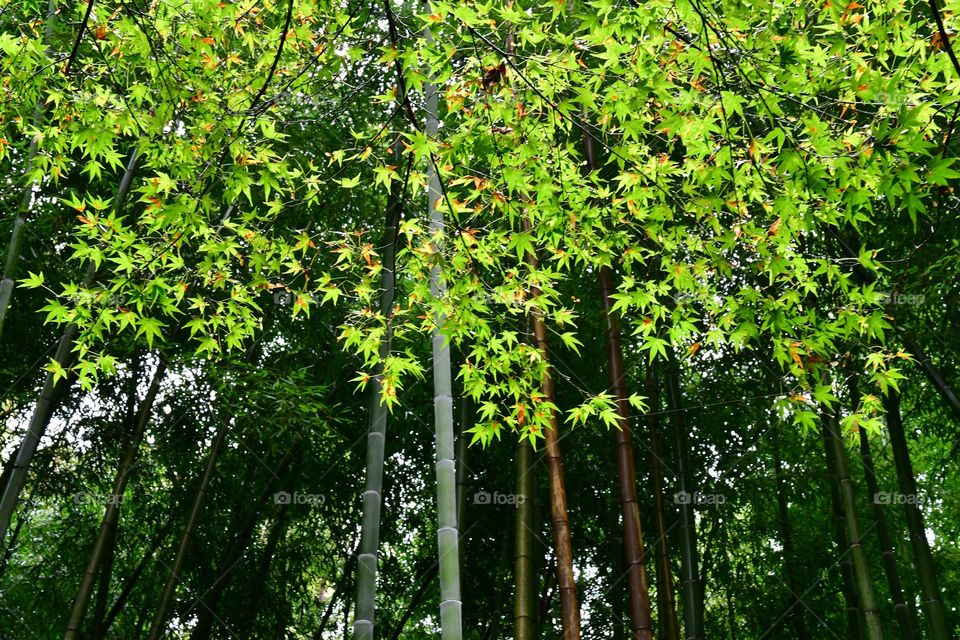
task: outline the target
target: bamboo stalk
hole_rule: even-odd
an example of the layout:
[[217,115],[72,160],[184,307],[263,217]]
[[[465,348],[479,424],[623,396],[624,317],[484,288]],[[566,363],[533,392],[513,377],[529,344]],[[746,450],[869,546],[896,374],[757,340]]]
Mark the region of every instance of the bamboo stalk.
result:
[[[559,426],[555,412],[551,411],[548,417],[548,426],[543,432],[545,455],[549,478],[551,511],[553,523],[556,563],[557,585],[560,597],[563,640],[579,640],[581,635],[580,615],[573,566],[573,557],[561,450],[559,444]],[[535,341],[543,361],[549,363],[550,357],[546,326],[541,311],[535,308],[531,313],[531,320]],[[552,376],[548,369],[541,379],[541,391],[545,399],[552,404],[556,400]],[[538,266],[537,256],[527,251],[526,256],[529,265],[535,270]],[[532,229],[529,220],[524,217],[523,224],[524,231],[528,232]],[[541,294],[536,287],[532,287],[531,298]]]
[[[373,640],[374,627],[377,569],[377,557],[379,545],[382,499],[382,489],[388,409],[382,400],[382,365],[378,365],[372,377],[370,415],[367,441],[365,490],[363,496],[361,523],[361,537],[358,557],[355,606],[354,637],[358,640]],[[403,206],[402,199],[402,186],[397,182],[392,186],[387,201],[381,279],[380,313],[385,316],[387,325],[380,347],[379,353],[381,360],[390,354],[393,328],[390,318],[394,305],[396,286],[396,237]],[[399,155],[399,140],[395,145],[395,154]]]
[[673,575],[670,562],[669,541],[669,528],[667,524],[664,501],[664,487],[662,467],[662,452],[660,444],[660,423],[659,419],[660,395],[653,365],[647,371],[646,390],[649,412],[647,419],[650,435],[650,463],[655,503],[655,524],[657,540],[657,587],[660,610],[659,621],[662,637],[666,640],[679,640],[680,628],[677,616]]
[[[885,572],[902,640],[918,640],[911,617],[911,610],[905,600],[896,559],[896,553],[883,507],[877,499],[879,488],[867,429],[859,428],[860,455],[873,512]],[[849,386],[853,410],[858,409],[860,402],[860,395],[856,375],[850,378]]]
[[887,425],[901,494],[907,498],[904,502],[907,526],[910,536],[914,562],[922,596],[923,609],[925,610],[932,640],[948,640],[952,637],[947,622],[940,588],[924,524],[922,513],[917,503],[917,490],[915,477],[909,453],[900,411],[899,395],[891,391],[883,400],[887,416]]
[[668,407],[672,414],[672,424],[677,463],[679,495],[680,531],[682,568],[683,579],[682,584],[685,640],[704,640],[704,609],[703,590],[699,575],[699,559],[695,521],[693,506],[694,488],[692,472],[688,458],[687,428],[685,423],[682,399],[679,382],[679,366],[671,349],[666,375]]
[[[0,546],[2,546],[21,492],[25,483],[29,466],[50,422],[52,416],[72,382],[71,375],[58,380],[52,371],[48,371],[27,430],[17,451],[13,467],[0,500]],[[73,349],[78,332],[76,325],[70,324],[64,332],[59,342],[54,359],[63,369],[70,370],[77,359]],[[114,210],[119,214],[123,209],[137,167],[138,153],[134,147],[119,186]],[[93,263],[89,264],[84,280],[84,286],[89,287],[95,278],[96,270]]]
[[[448,341],[441,331],[446,318],[439,316],[434,318],[435,326],[432,337],[437,498],[441,637],[445,640],[460,640],[462,636],[462,604],[460,590],[459,546],[456,471],[454,443],[452,383],[450,348]],[[439,244],[445,232],[444,214],[435,206],[443,194],[437,167],[431,158],[428,163],[428,213],[431,233],[437,240],[433,251],[440,252]],[[438,110],[439,106],[437,86],[429,81],[425,87],[426,109],[426,134],[428,139],[436,138],[439,128]],[[431,270],[430,283],[432,296],[441,301],[446,295],[446,285],[441,276],[439,265],[434,265]],[[428,28],[425,39],[433,41]]]
[[148,640],[159,640],[164,630],[167,614],[174,601],[177,586],[180,581],[180,573],[183,567],[192,537],[196,529],[203,504],[216,463],[228,430],[228,426],[225,421],[219,429],[209,452],[206,466],[198,486],[187,522],[167,581],[148,635]]
[[111,539],[116,533],[122,496],[134,469],[134,463],[138,455],[140,447],[161,382],[167,369],[166,359],[161,355],[145,397],[138,412],[134,429],[123,458],[117,470],[110,497],[104,511],[100,528],[85,570],[73,605],[63,640],[73,640],[80,636],[84,616],[92,594],[92,588],[98,571],[105,556],[108,552]]
[[528,439],[524,438],[517,446],[516,477],[516,485],[517,505],[515,515],[514,560],[514,640],[535,640],[537,633],[535,570],[534,565],[534,512],[534,478],[533,449]]
[[882,640],[883,634],[868,562],[862,542],[856,510],[855,497],[846,450],[838,432],[836,416],[823,410],[821,418],[825,444],[832,459],[836,472],[836,480],[839,484],[840,499],[846,530],[847,548],[852,559],[855,583],[864,623],[863,629],[867,640]]

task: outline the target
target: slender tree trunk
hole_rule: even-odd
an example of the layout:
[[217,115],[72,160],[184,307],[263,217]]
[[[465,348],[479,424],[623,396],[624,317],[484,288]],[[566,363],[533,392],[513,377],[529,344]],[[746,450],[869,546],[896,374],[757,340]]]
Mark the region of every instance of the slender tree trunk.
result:
[[[894,547],[883,507],[877,497],[879,489],[869,438],[866,429],[859,428],[859,437],[860,453],[867,487],[870,498],[885,571],[897,621],[903,640],[918,640],[911,617],[911,609],[905,601]],[[860,405],[860,396],[856,376],[850,379],[849,385],[854,412]]]
[[336,601],[349,592],[349,582],[354,570],[358,554],[359,546],[354,544],[354,548],[346,562],[341,576],[334,587],[334,592],[329,601],[316,631],[313,636],[313,640],[322,640],[327,625],[332,613]]
[[108,602],[114,562],[116,555],[116,545],[119,532],[115,527],[111,532],[107,547],[106,556],[102,563],[94,609],[93,621],[91,631],[91,637],[98,638],[102,637],[104,633],[104,623]]
[[[243,525],[234,537],[229,548],[225,552],[217,570],[215,581],[197,601],[196,605],[200,605],[197,612],[197,623],[191,635],[191,640],[205,640],[209,638],[217,617],[216,612],[220,598],[229,583],[228,576],[247,550],[261,516],[262,507],[273,492],[277,481],[287,470],[294,458],[293,452],[298,446],[300,439],[296,438],[291,446],[268,478],[266,485],[254,501],[254,509],[247,516]],[[278,519],[271,529],[271,537],[274,529],[281,525],[283,521]]]
[[109,554],[119,519],[120,504],[128,481],[131,475],[159,388],[167,368],[167,362],[161,355],[146,395],[140,407],[126,451],[118,467],[110,497],[104,511],[100,528],[84,573],[73,605],[63,640],[72,640],[79,637],[86,609],[92,594],[92,588],[104,557]]
[[390,637],[393,640],[400,640],[403,630],[418,607],[431,586],[438,570],[438,564],[434,562],[421,577],[417,589],[412,596],[401,618],[396,625]]
[[956,419],[960,422],[960,399],[939,369],[935,366],[921,346],[909,336],[903,335],[903,343],[906,348],[913,356],[931,383],[944,400]]
[[656,512],[655,517],[658,590],[660,605],[659,623],[661,631],[660,636],[668,640],[680,640],[680,629],[676,611],[673,577],[670,561],[669,544],[669,528],[667,524],[664,500],[664,485],[662,467],[662,452],[660,444],[660,423],[659,419],[660,397],[654,367],[648,368],[646,379],[646,391],[650,413],[647,417],[650,435],[650,462]]
[[848,637],[852,640],[862,640],[863,636],[860,613],[860,605],[855,584],[854,570],[852,557],[848,550],[846,539],[844,512],[842,504],[837,470],[831,444],[828,438],[829,432],[824,428],[823,433],[823,443],[826,456],[834,538],[837,550],[838,563],[840,567],[842,582],[842,592],[847,620]]
[[[631,617],[631,637],[635,640],[653,640],[648,581],[645,565],[646,558],[636,490],[636,478],[626,381],[620,337],[619,317],[612,309],[614,288],[611,269],[605,266],[600,269],[601,298],[607,324],[608,370],[610,385],[617,407],[619,429],[615,431],[616,443],[616,457],[623,528],[624,546],[629,592],[629,605]],[[587,138],[588,158],[592,158],[592,146]],[[596,164],[591,160],[588,164]]]
[[192,537],[197,525],[207,491],[228,429],[225,421],[221,426],[211,446],[205,470],[201,478],[176,556],[159,603],[158,609],[150,628],[148,640],[159,640],[164,630],[167,615],[175,599],[176,588],[180,580],[180,575]]
[[[355,618],[353,628],[354,637],[358,640],[374,640],[374,628],[377,570],[382,501],[382,488],[388,408],[382,400],[382,364],[378,366],[372,379],[370,417],[367,439],[366,470],[366,483],[363,500],[356,586],[357,590]],[[381,289],[380,312],[386,319],[386,330],[380,346],[380,359],[386,358],[390,354],[393,332],[391,318],[396,292],[396,237],[403,206],[403,186],[397,181],[392,185],[387,201],[381,277]]]
[[669,365],[666,372],[668,407],[672,415],[673,431],[676,453],[679,490],[677,503],[679,502],[684,608],[683,606],[685,636],[686,640],[704,640],[704,609],[703,590],[699,577],[699,562],[694,510],[693,505],[695,495],[693,478],[688,456],[687,427],[685,423],[681,392],[679,382],[679,366],[671,350]]
[[515,512],[514,556],[514,640],[535,640],[537,633],[535,572],[534,563],[534,463],[534,451],[528,439],[524,438],[517,446],[516,485],[517,506]]
[[[462,609],[459,568],[459,539],[457,517],[456,469],[454,447],[453,409],[450,348],[447,338],[440,332],[446,318],[436,317],[432,340],[434,395],[434,414],[436,438],[436,463],[440,605],[440,626],[443,640],[460,640],[462,636]],[[444,238],[446,223],[442,212],[435,205],[443,197],[442,186],[434,161],[430,157],[428,168],[428,211],[431,233],[437,238]],[[426,134],[428,139],[435,139],[439,130],[438,91],[436,85],[429,81],[425,87],[426,109]],[[431,268],[431,293],[439,301],[446,296],[446,285],[441,276],[440,267],[436,265]],[[428,28],[426,35],[428,42],[433,40]],[[437,246],[433,249],[439,254],[441,247]]]
[[[34,182],[29,179],[38,150],[38,139],[35,135],[30,141],[24,164],[24,175],[27,179],[27,183],[23,190],[11,233],[2,279],[0,279],[0,339],[2,337],[7,311],[11,303],[19,261],[22,251],[26,227],[26,220],[33,197]],[[49,0],[43,39],[45,45],[49,44],[53,35],[53,25],[56,14],[56,0]],[[33,128],[39,130],[41,127],[45,110],[43,98],[37,100],[33,118]]]
[[947,622],[941,593],[928,541],[926,537],[923,516],[918,504],[916,483],[901,417],[899,396],[892,391],[883,401],[887,416],[887,423],[900,491],[904,498],[907,525],[913,550],[914,562],[922,595],[923,607],[926,613],[932,640],[948,640],[951,636]]
[[[21,492],[25,483],[28,469],[34,455],[55,411],[71,384],[72,375],[58,380],[52,371],[45,375],[43,387],[37,402],[27,431],[18,449],[13,469],[0,499],[0,546],[2,546]],[[69,325],[61,337],[54,359],[63,369],[70,370],[76,359],[73,347],[78,331],[76,325]],[[119,185],[115,207],[116,214],[122,212],[136,170],[138,154],[134,148]],[[97,272],[92,262],[88,267],[83,286],[90,286]]]
[[784,569],[789,592],[787,610],[790,611],[797,640],[809,640],[804,617],[804,605],[800,600],[795,563],[796,559],[793,543],[792,527],[790,523],[786,493],[786,486],[779,442],[779,431],[776,426],[771,432],[778,513],[781,537],[783,545],[783,555]]
[[119,596],[108,612],[101,627],[95,631],[94,640],[102,640],[120,612],[125,606],[136,584],[139,580],[156,551],[163,542],[173,522],[173,518],[169,517],[163,526],[154,536],[147,550],[135,569],[127,578]]
[[[280,511],[276,519],[271,526],[265,547],[256,570],[255,589],[249,598],[250,606],[241,620],[246,630],[241,637],[248,638],[255,637],[254,633],[257,621],[262,610],[263,595],[270,580],[270,572],[279,544],[287,530],[287,520],[288,510],[281,506]],[[233,633],[228,627],[228,633]]]
[[470,400],[464,393],[460,400],[460,414],[457,427],[456,446],[456,483],[457,521],[459,536],[459,570],[462,580],[464,575],[464,562],[466,554],[466,525],[465,521],[466,513],[466,462],[468,454],[468,440],[470,436],[467,432],[470,413]]
[[[581,635],[579,610],[573,566],[573,557],[561,450],[559,444],[559,426],[555,413],[551,412],[548,418],[549,425],[543,432],[546,464],[548,468],[556,560],[557,583],[560,596],[563,640],[579,640]],[[550,358],[546,326],[540,311],[535,309],[530,315],[534,336],[543,361],[549,364]],[[541,380],[541,391],[545,399],[551,403],[555,401],[554,383],[548,370]],[[538,265],[537,258],[533,253],[527,252],[526,257],[532,268],[536,269]],[[524,219],[524,231],[531,231],[529,220]],[[532,287],[531,298],[541,295],[538,289]]]
[[[631,619],[631,637],[635,640],[653,640],[648,583],[645,562],[645,551],[636,490],[636,476],[633,455],[632,434],[618,314],[614,311],[611,297],[615,292],[611,267],[602,266],[599,272],[601,300],[606,322],[609,387],[616,403],[619,429],[615,432],[616,442],[616,458],[623,525],[623,540],[629,589],[629,603]],[[592,138],[585,131],[583,137],[587,171],[599,169]]]
[[828,455],[832,456],[839,485],[841,503],[845,521],[849,552],[853,562],[855,582],[865,624],[864,629],[867,640],[882,640],[883,635],[869,565],[862,542],[856,510],[855,493],[849,471],[847,452],[838,432],[836,416],[824,412],[822,416],[825,442],[829,448]]
[[619,499],[611,495],[612,500],[607,509],[609,533],[607,544],[610,560],[610,569],[607,590],[607,605],[610,609],[612,622],[612,640],[626,640],[627,629],[626,618],[627,592],[621,587],[620,582],[626,574],[624,565],[623,540],[620,520]]

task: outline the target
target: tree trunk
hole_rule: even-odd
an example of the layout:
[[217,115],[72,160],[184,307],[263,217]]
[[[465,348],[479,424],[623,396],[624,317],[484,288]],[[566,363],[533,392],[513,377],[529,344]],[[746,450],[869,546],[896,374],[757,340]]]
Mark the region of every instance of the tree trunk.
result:
[[438,564],[434,563],[430,567],[420,578],[420,582],[417,589],[412,596],[401,618],[396,625],[391,635],[391,640],[399,640],[404,628],[411,618],[431,585],[433,580],[436,576],[438,569]]
[[104,558],[110,553],[119,518],[120,505],[127,483],[132,475],[141,444],[167,365],[165,358],[161,355],[149,387],[137,415],[135,425],[122,460],[117,470],[111,494],[105,509],[100,528],[84,573],[73,605],[63,640],[72,640],[80,636],[84,617],[92,592],[93,585]]
[[93,636],[94,640],[102,640],[120,612],[124,608],[129,597],[153,556],[165,538],[173,522],[173,518],[169,517],[163,526],[154,536],[147,550],[135,569],[127,578],[119,596],[108,612],[101,627],[95,631]]
[[[215,581],[197,601],[200,606],[197,613],[198,621],[191,634],[191,640],[206,640],[211,634],[214,623],[217,619],[216,612],[219,600],[229,583],[227,578],[231,571],[239,562],[251,541],[261,514],[262,506],[274,491],[276,483],[293,461],[293,452],[301,440],[298,436],[268,478],[267,484],[253,502],[254,508],[248,515],[243,525],[235,536],[220,562]],[[278,527],[283,523],[279,518],[271,530]]]
[[[62,400],[72,381],[72,375],[57,380],[53,372],[48,372],[45,377],[43,387],[37,402],[27,431],[18,449],[13,469],[0,499],[0,547],[2,545],[7,533],[13,513],[26,480],[27,471],[41,439],[45,433],[54,412]],[[61,337],[54,359],[64,369],[69,370],[77,359],[73,349],[78,330],[75,325],[69,325]],[[138,154],[135,148],[132,152],[119,186],[114,211],[119,215],[122,211],[136,170]],[[92,261],[88,267],[83,286],[90,286],[95,277],[96,270]]]
[[865,633],[867,640],[882,640],[882,626],[879,618],[870,569],[862,542],[856,510],[855,495],[850,475],[846,449],[838,432],[836,417],[824,411],[821,416],[825,444],[828,448],[828,456],[832,457],[837,479],[839,483],[840,502],[845,522],[848,548],[853,564],[855,583],[863,616]]
[[646,390],[649,413],[647,417],[650,435],[650,462],[656,513],[657,561],[658,595],[660,610],[658,618],[661,630],[660,637],[666,640],[679,640],[680,636],[679,622],[677,617],[673,577],[670,561],[669,542],[669,528],[667,524],[664,501],[664,485],[662,469],[662,453],[660,443],[660,423],[659,419],[660,397],[654,367],[650,366],[646,378]]
[[534,474],[533,449],[528,439],[524,438],[517,446],[516,483],[517,506],[515,516],[514,561],[514,640],[535,640],[537,633],[536,596],[534,557]]
[[[457,493],[454,442],[450,345],[441,331],[446,318],[436,317],[432,339],[436,460],[439,571],[440,593],[440,624],[442,640],[460,640],[462,636],[462,606],[460,590],[459,553],[459,540],[457,516]],[[428,160],[428,210],[431,234],[441,239],[446,231],[443,213],[435,207],[443,195],[438,171],[431,156]],[[439,129],[438,108],[438,91],[435,84],[428,82],[425,86],[426,110],[426,134],[428,139],[435,139]],[[446,296],[446,285],[441,276],[440,267],[435,264],[431,270],[431,292],[435,299],[439,300]],[[433,40],[428,28],[425,35],[428,41]],[[434,251],[439,253],[441,246],[435,246]]]
[[[869,438],[866,429],[858,428],[860,453],[874,518],[886,575],[895,613],[903,640],[919,640],[911,618],[911,609],[905,601],[894,547],[883,507],[878,498],[879,488]],[[855,412],[860,405],[860,396],[856,376],[850,379],[849,386],[853,408]]]
[[[355,604],[356,610],[353,628],[354,637],[358,640],[374,640],[374,630],[377,569],[382,501],[382,487],[388,407],[382,402],[382,364],[378,366],[372,379],[369,429],[367,437],[366,472],[366,483],[363,499],[361,522],[361,539],[359,549],[356,586],[357,592]],[[396,289],[396,238],[403,205],[402,185],[397,181],[392,186],[387,200],[384,240],[384,253],[382,263],[380,312],[386,319],[386,330],[380,346],[380,359],[386,358],[390,354],[392,339],[392,323],[390,318],[394,304]]]
[[679,366],[671,349],[666,375],[668,407],[672,415],[672,423],[676,454],[679,491],[677,497],[679,505],[684,607],[683,606],[685,636],[686,640],[704,640],[704,609],[703,590],[699,577],[699,563],[694,511],[693,504],[695,497],[693,478],[688,457],[687,428],[685,423],[681,392],[679,382]]
[[887,416],[887,425],[891,440],[891,446],[898,478],[900,492],[904,498],[907,525],[913,550],[914,562],[923,599],[923,607],[926,612],[932,640],[947,640],[951,637],[947,622],[941,593],[928,541],[926,537],[923,516],[917,503],[917,492],[916,483],[901,417],[899,396],[892,391],[883,400]]
[[[7,312],[11,302],[26,229],[26,220],[33,197],[34,182],[29,179],[37,153],[38,139],[35,135],[30,141],[24,164],[24,175],[27,179],[27,183],[23,190],[11,233],[3,275],[0,281],[0,339],[2,334]],[[56,0],[49,0],[43,38],[44,44],[49,45],[53,35],[53,25],[56,14]],[[41,130],[45,108],[43,98],[37,100],[32,123],[35,130]]]
[[[551,412],[548,418],[549,425],[543,432],[546,464],[548,468],[556,560],[557,583],[560,596],[563,640],[580,640],[580,618],[573,567],[573,557],[567,508],[567,500],[558,432],[559,426],[555,413]],[[539,310],[534,309],[531,314],[531,321],[537,346],[544,362],[549,363],[550,359],[546,325]],[[541,392],[547,401],[553,403],[555,399],[553,380],[548,370],[541,380]],[[526,258],[531,267],[536,269],[538,265],[537,256],[527,251]],[[531,227],[529,220],[523,219],[524,231],[530,232]],[[541,294],[534,286],[530,295],[535,298]]]
[[863,636],[860,614],[860,606],[855,583],[852,556],[848,553],[844,520],[844,510],[842,504],[839,485],[839,480],[831,444],[827,438],[829,434],[824,428],[823,435],[823,441],[827,464],[828,478],[834,538],[837,550],[838,563],[840,567],[842,582],[842,592],[847,620],[848,637],[852,640],[862,640]]
[[[613,278],[610,267],[605,266],[600,269],[601,298],[607,324],[608,370],[610,385],[616,403],[619,429],[615,430],[616,444],[616,457],[623,528],[624,548],[629,589],[629,604],[631,619],[631,637],[635,640],[652,640],[653,636],[647,575],[645,565],[646,554],[643,539],[636,488],[636,478],[626,381],[620,337],[619,317],[612,309],[613,303],[611,296],[614,292]],[[592,159],[592,146],[588,138],[587,147],[591,150],[587,157]]]
[[[618,314],[614,311],[611,297],[615,292],[611,267],[604,265],[599,272],[601,298],[606,324],[609,387],[616,403],[619,427],[615,433],[616,441],[615,455],[618,475],[621,511],[623,523],[623,540],[629,591],[629,604],[631,619],[631,637],[635,640],[653,640],[647,572],[645,565],[645,551],[636,490],[636,479],[627,391]],[[583,137],[587,171],[591,172],[599,169],[592,138],[585,130]]]
[[192,537],[197,525],[207,491],[228,429],[225,421],[221,426],[210,449],[205,470],[200,480],[190,513],[179,546],[178,550],[162,595],[156,615],[151,625],[148,638],[152,640],[159,640],[164,630],[167,615],[175,598],[176,588],[180,580],[180,575]]
[[795,565],[796,557],[794,551],[792,529],[789,518],[788,506],[786,496],[786,486],[779,442],[779,431],[778,426],[771,430],[771,441],[772,447],[779,521],[781,537],[783,545],[783,560],[789,593],[787,610],[790,611],[797,640],[808,640],[809,636],[806,629],[804,614],[805,607],[799,598],[799,588],[797,582],[797,573]]

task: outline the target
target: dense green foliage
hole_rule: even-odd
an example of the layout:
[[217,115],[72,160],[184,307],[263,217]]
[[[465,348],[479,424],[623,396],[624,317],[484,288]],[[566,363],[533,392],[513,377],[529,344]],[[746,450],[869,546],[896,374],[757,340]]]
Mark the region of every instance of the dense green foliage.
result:
[[[377,578],[361,582],[361,599],[375,587],[375,638],[427,638],[440,634],[441,582],[449,595],[457,567],[464,639],[514,638],[514,611],[534,612],[533,636],[563,639],[552,511],[558,498],[544,459],[544,431],[557,416],[583,638],[631,637],[614,433],[620,408],[629,407],[654,637],[665,637],[670,609],[686,625],[685,638],[949,638],[960,626],[960,404],[951,384],[960,378],[960,201],[955,194],[960,67],[951,45],[957,2],[761,2],[742,0],[363,3],[353,0],[85,0],[0,0],[0,238],[10,237],[0,293],[0,490],[14,517],[0,524],[0,638],[60,638],[76,610],[82,638],[179,638],[331,638],[349,635],[355,616],[362,522]],[[618,399],[608,377],[608,323],[596,276],[605,267],[614,273],[627,395]],[[877,515],[885,517],[914,636],[896,615]],[[458,443],[454,486],[444,438],[449,429],[445,349],[449,348]],[[535,447],[531,481],[517,474],[518,440]],[[871,447],[878,491],[870,493],[861,458],[861,432]],[[660,502],[671,576],[655,564]],[[532,556],[533,580],[514,576],[515,542]],[[386,433],[383,459],[367,460],[368,431]],[[549,330],[549,359],[534,338],[531,318]],[[533,508],[515,521],[520,490],[533,492]],[[447,557],[438,581],[438,544],[456,550],[459,527],[459,558]],[[868,583],[878,603],[876,614],[859,610]],[[430,84],[440,88],[438,113],[428,113]],[[364,486],[378,492],[376,511],[365,505]],[[896,438],[899,409],[907,447]]]

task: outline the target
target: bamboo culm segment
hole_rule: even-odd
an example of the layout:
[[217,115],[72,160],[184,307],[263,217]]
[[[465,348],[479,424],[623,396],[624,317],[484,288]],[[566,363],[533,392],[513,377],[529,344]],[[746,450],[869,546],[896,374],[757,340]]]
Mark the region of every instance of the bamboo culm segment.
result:
[[167,361],[161,356],[144,399],[137,414],[135,426],[123,458],[118,468],[111,495],[114,499],[108,500],[97,537],[73,605],[65,634],[63,640],[72,640],[79,637],[83,620],[92,592],[93,584],[104,557],[111,536],[115,534],[119,519],[120,497],[124,493],[127,483],[130,478],[159,389],[160,384],[167,370]]
[[[703,590],[699,575],[699,561],[695,521],[692,500],[681,500],[679,507],[684,606],[683,607],[685,640],[704,640],[704,609]],[[693,476],[688,457],[689,450],[679,380],[679,366],[671,349],[666,373],[668,406],[673,416],[672,424],[676,454],[679,493],[684,496],[692,496],[694,492]]]
[[[551,510],[555,545],[557,586],[560,594],[563,640],[579,640],[581,636],[580,615],[573,565],[573,556],[561,451],[558,438],[559,425],[555,413],[551,412],[548,418],[548,426],[543,431],[546,463],[549,476]],[[543,361],[549,363],[550,357],[546,326],[540,311],[535,308],[531,314],[531,322],[536,343]],[[548,369],[541,381],[541,391],[546,400],[554,403],[555,397],[553,381]],[[538,262],[534,253],[526,252],[526,258],[532,268],[537,268]],[[527,218],[523,220],[523,229],[529,233],[532,226]],[[540,291],[532,287],[531,297],[540,296]]]
[[[879,488],[867,429],[858,428],[860,453],[867,489],[867,494],[870,499],[885,572],[897,622],[902,640],[919,640],[912,618],[912,611],[905,601],[895,550],[883,505],[876,498]],[[857,410],[861,402],[856,375],[850,378],[849,385],[853,411]]]
[[867,640],[883,640],[882,623],[879,618],[875,594],[873,590],[871,573],[862,541],[856,509],[856,499],[849,468],[847,453],[836,426],[836,417],[830,413],[822,412],[822,423],[825,442],[828,448],[828,456],[832,456],[836,477],[839,487],[840,502],[845,524],[847,549],[852,559],[855,585],[864,623],[863,630]]
[[[388,409],[382,400],[382,365],[378,365],[372,378],[369,427],[367,439],[365,490],[362,499],[361,536],[358,557],[355,606],[354,637],[360,640],[372,640],[374,630],[377,557],[379,545],[379,531],[381,519],[382,488]],[[389,316],[394,304],[396,287],[396,239],[400,216],[402,212],[402,191],[398,181],[391,189],[388,199],[385,225],[383,267],[381,273],[380,311],[387,318],[387,326],[380,345],[379,354],[381,361],[390,354],[393,331]]]
[[[455,465],[451,359],[449,343],[441,331],[446,318],[439,316],[433,319],[436,326],[432,336],[437,497],[438,531],[437,535],[439,564],[441,636],[443,640],[462,640],[462,605],[460,592],[459,547],[456,470]],[[427,192],[430,229],[434,237],[443,237],[445,226],[443,213],[434,206],[443,194],[439,176],[431,157],[428,161],[428,187]],[[437,86],[428,82],[425,86],[426,110],[426,134],[429,139],[435,138],[439,127]],[[439,266],[431,268],[430,282],[432,295],[439,301],[446,296],[446,286],[441,277]],[[425,38],[432,39],[428,29]],[[438,254],[440,247],[435,247]]]
[[[932,640],[950,640],[951,636],[947,622],[941,592],[925,530],[923,516],[915,500],[906,500],[904,503],[907,526],[910,537],[915,566],[922,597],[922,607],[926,614]],[[883,400],[887,416],[887,423],[900,491],[903,495],[915,498],[917,494],[916,482],[902,421],[900,409],[899,395],[891,391]]]
[[528,439],[524,438],[517,446],[516,481],[517,506],[515,512],[514,559],[514,640],[535,640],[537,631],[536,598],[536,581],[534,559],[534,481],[533,448]]

